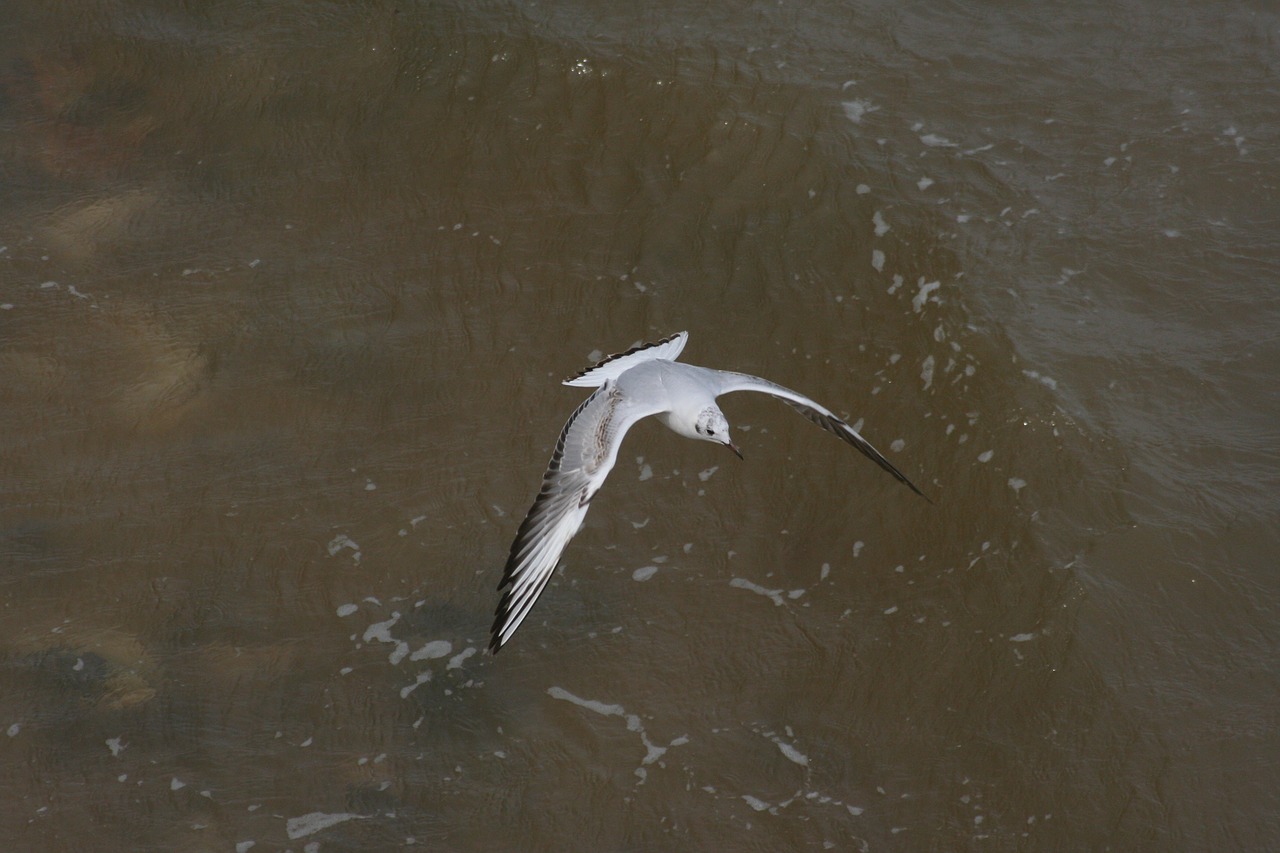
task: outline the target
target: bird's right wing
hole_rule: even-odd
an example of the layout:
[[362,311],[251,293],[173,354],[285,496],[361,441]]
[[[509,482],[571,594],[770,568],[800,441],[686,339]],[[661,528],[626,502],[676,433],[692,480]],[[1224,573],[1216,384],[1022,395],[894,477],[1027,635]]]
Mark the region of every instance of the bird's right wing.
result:
[[643,405],[621,392],[613,381],[608,380],[579,406],[565,424],[544,477],[540,491],[516,535],[498,588],[503,591],[491,630],[490,650],[496,653],[522,623],[550,579],[567,544],[580,529],[592,499],[614,466],[620,444],[631,425],[645,416],[658,413],[662,408]]
[[563,381],[565,385],[584,387],[598,387],[609,379],[615,379],[627,370],[642,362],[655,359],[676,360],[687,343],[688,332],[680,332],[656,342],[639,345],[625,352],[608,356],[593,366]]

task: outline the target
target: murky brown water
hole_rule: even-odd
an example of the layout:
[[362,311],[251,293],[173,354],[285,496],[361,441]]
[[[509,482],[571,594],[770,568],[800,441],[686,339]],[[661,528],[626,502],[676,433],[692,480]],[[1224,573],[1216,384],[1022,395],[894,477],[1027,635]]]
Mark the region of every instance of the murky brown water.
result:
[[[0,653],[0,834],[9,850],[1264,850],[1280,839],[1278,488],[1280,18],[1261,4],[1131,3],[1037,9],[986,4],[443,4],[12,3],[0,23]],[[757,373],[812,395],[852,420],[936,501],[932,507],[776,402],[737,394],[723,401],[748,461],[640,424],[543,600],[500,657],[482,653],[504,558],[563,421],[584,394],[557,383],[599,353],[689,329],[688,361]]]

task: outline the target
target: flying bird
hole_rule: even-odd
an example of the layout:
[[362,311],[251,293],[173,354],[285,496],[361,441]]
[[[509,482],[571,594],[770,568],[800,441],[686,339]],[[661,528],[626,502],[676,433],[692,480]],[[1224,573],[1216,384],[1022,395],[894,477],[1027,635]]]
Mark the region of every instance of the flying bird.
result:
[[496,654],[521,624],[548,583],[568,543],[581,528],[591,502],[613,468],[621,444],[629,428],[644,417],[654,416],[678,435],[723,445],[742,458],[742,454],[730,438],[729,423],[715,402],[720,395],[738,391],[758,391],[777,397],[819,426],[846,441],[922,498],[924,494],[851,426],[824,407],[793,390],[752,375],[712,369],[675,361],[687,343],[687,331],[609,357],[565,381],[564,385],[596,388],[574,411],[562,429],[539,492],[515,538],[498,588],[502,593],[491,630],[490,650]]

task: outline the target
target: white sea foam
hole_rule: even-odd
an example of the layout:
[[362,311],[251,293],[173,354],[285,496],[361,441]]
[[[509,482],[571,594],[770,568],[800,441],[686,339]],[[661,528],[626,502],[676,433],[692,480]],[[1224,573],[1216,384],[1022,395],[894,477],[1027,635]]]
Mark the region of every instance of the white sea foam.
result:
[[627,713],[623,706],[580,697],[558,686],[552,686],[547,689],[547,694],[556,699],[570,702],[582,708],[604,716],[618,716],[624,720],[628,731],[638,734],[646,751],[639,767],[635,771],[635,775],[643,782],[647,776],[646,767],[659,760],[671,747],[683,745],[689,742],[689,737],[685,735],[674,738],[667,746],[660,746],[649,739],[639,715]]
[[452,645],[449,641],[443,640],[434,640],[428,642],[410,655],[410,661],[428,660],[442,658],[449,655],[452,651]]
[[940,280],[926,283],[922,277],[918,282],[919,288],[917,294],[912,300],[913,310],[917,313],[921,312],[931,293],[939,289],[941,285]]
[[478,650],[474,647],[468,647],[458,654],[451,658],[445,669],[450,670],[461,668],[463,664],[467,659],[476,654]]
[[655,575],[659,569],[656,565],[644,566],[633,571],[632,576],[633,580],[640,582],[647,581]]
[[334,825],[350,820],[360,818],[360,815],[352,813],[329,813],[315,812],[286,820],[286,830],[289,840],[295,840],[313,834]]
[[870,101],[862,99],[856,99],[847,101],[841,103],[845,116],[854,124],[860,124],[865,116],[869,113],[879,110],[879,106],[875,105]]
[[784,605],[783,590],[779,589],[768,589],[745,579],[734,577],[729,582],[730,587],[744,589],[769,598],[778,606]]

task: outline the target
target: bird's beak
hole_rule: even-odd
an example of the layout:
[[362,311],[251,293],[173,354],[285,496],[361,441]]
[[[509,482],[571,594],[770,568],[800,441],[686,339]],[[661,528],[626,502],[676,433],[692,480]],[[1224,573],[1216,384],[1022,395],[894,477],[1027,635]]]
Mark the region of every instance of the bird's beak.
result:
[[737,446],[730,441],[729,442],[725,442],[725,446],[729,448],[739,459],[745,461],[743,455]]

